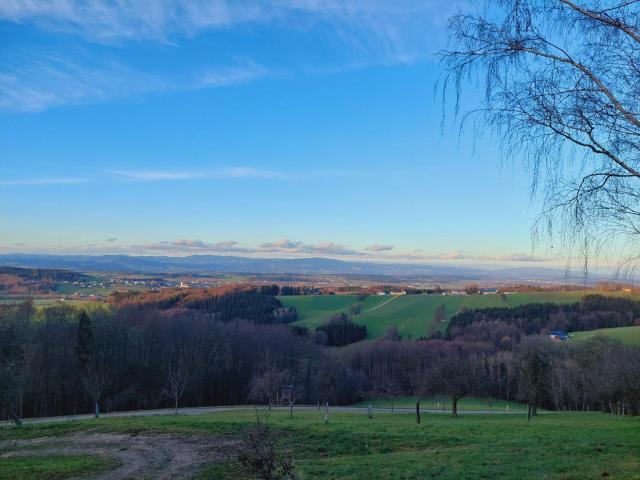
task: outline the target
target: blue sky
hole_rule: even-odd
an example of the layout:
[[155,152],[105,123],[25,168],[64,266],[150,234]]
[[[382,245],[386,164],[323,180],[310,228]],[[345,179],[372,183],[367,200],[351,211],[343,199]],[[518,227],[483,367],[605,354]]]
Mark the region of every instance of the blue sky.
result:
[[[307,256],[423,262],[446,261],[505,264],[545,260],[548,251],[532,251],[530,229],[537,211],[529,196],[529,177],[518,161],[502,163],[490,134],[474,142],[469,133],[460,139],[455,125],[440,128],[443,105],[434,95],[434,86],[442,71],[433,54],[446,45],[446,18],[464,4],[450,1],[390,2],[247,2],[78,2],[71,0],[48,2],[10,0],[0,4],[0,249],[5,252],[184,254],[212,253],[263,256]],[[465,94],[464,104],[472,107],[479,98],[472,85]]]

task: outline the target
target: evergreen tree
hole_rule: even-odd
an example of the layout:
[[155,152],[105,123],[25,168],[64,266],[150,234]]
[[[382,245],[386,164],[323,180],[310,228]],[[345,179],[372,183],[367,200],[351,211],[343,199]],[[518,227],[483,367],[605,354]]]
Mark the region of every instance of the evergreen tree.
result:
[[78,322],[76,344],[76,355],[79,367],[82,372],[86,372],[88,363],[91,353],[92,336],[91,321],[87,313],[83,310],[78,316]]

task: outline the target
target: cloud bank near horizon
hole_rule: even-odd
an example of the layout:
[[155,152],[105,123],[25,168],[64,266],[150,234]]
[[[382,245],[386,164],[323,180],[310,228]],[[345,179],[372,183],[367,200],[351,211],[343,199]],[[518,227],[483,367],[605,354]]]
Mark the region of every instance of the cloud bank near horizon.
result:
[[557,259],[519,252],[502,255],[494,255],[465,251],[457,251],[436,253],[396,251],[396,245],[382,244],[374,244],[359,248],[331,241],[314,243],[309,243],[298,240],[283,239],[251,245],[235,240],[227,240],[212,242],[188,238],[131,244],[119,244],[116,237],[109,237],[101,244],[93,243],[47,248],[25,243],[0,246],[0,252],[11,253],[89,254],[93,255],[108,254],[183,256],[194,255],[220,255],[243,256],[259,258],[300,258],[311,257],[332,258],[353,261],[424,263],[510,264],[517,263],[558,264]]

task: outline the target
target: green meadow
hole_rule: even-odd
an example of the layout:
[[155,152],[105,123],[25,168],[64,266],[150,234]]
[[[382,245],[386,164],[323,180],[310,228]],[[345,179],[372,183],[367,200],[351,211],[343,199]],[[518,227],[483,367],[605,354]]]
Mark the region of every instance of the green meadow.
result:
[[[578,301],[585,295],[581,290],[572,292],[526,293],[457,296],[425,295],[370,296],[360,303],[356,295],[292,296],[282,296],[277,298],[287,307],[295,307],[298,313],[297,324],[313,329],[334,315],[344,312],[349,313],[350,308],[359,304],[362,312],[353,318],[354,322],[367,326],[369,338],[376,338],[384,335],[389,327],[397,327],[403,338],[418,338],[434,331],[446,329],[449,319],[463,308],[512,307],[529,303],[573,303]],[[441,305],[444,306],[445,321],[436,325],[433,321],[434,314]]]
[[572,340],[582,340],[591,338],[597,335],[603,335],[620,341],[628,345],[640,346],[640,326],[627,326],[629,327],[607,328],[589,331],[571,333]]
[[[273,411],[266,420],[273,429],[283,432],[300,478],[311,479],[482,479],[504,478],[509,479],[640,479],[640,418],[615,416],[601,413],[543,413],[528,423],[524,414],[468,414],[455,418],[441,414],[424,414],[422,424],[416,424],[413,414],[375,414],[371,419],[361,413],[330,413],[328,425],[323,423],[323,411],[295,411],[292,420],[286,411]],[[230,441],[254,423],[255,411],[239,411],[199,415],[109,418],[0,428],[0,440],[47,437],[63,440],[65,435],[80,431],[87,433],[117,433],[134,435],[138,438],[156,433],[182,438],[195,437]],[[0,478],[19,478],[20,471],[34,474],[23,478],[72,478],[96,468],[107,468],[104,458],[99,466],[94,459],[79,457],[58,459],[53,476],[36,476],[39,462],[48,467],[54,465],[34,448],[32,460],[3,459],[0,447]],[[233,455],[203,463],[195,479],[227,479],[244,478]]]

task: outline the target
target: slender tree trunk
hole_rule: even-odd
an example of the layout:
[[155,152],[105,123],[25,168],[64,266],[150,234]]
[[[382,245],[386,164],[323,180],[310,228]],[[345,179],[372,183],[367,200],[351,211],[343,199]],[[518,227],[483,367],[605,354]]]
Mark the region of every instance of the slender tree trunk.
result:
[[451,409],[452,417],[457,417],[457,406],[458,398],[456,397],[452,397],[452,405]]
[[178,415],[178,398],[176,395],[175,399],[175,403],[174,414],[177,415]]
[[99,418],[100,413],[99,409],[99,405],[98,400],[95,400],[95,418]]
[[324,422],[326,425],[329,421],[329,405],[327,400],[325,403],[325,413]]
[[290,403],[290,419],[294,418],[293,417],[293,403]]
[[421,420],[420,415],[420,402],[418,399],[416,402],[416,423],[420,424]]
[[371,418],[373,417],[373,408],[371,402],[369,402],[368,405],[368,417]]
[[15,413],[11,413],[10,416],[12,419],[15,425],[18,426],[22,425],[22,421],[19,415]]

